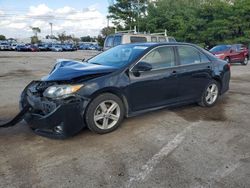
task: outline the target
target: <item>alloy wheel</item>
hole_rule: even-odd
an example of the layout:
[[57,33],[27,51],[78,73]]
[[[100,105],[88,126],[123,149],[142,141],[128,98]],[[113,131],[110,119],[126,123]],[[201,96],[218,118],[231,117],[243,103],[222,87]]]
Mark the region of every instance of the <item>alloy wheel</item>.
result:
[[218,96],[218,86],[216,84],[212,84],[207,88],[206,95],[205,99],[208,104],[211,105],[215,102]]
[[94,119],[95,125],[99,128],[103,130],[109,129],[115,126],[116,124],[119,120],[121,112],[120,106],[114,101],[112,100],[107,100],[100,103],[95,110],[94,115]]
[[246,56],[244,60],[244,65],[247,65],[248,63],[248,58]]

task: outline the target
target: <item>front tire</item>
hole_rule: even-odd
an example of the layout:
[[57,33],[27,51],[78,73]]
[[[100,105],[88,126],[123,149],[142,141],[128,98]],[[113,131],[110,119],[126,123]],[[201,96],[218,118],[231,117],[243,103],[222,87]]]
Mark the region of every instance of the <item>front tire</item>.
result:
[[243,62],[240,64],[244,65],[247,65],[248,63],[248,57],[245,57]]
[[227,63],[231,63],[230,60],[230,58],[229,57],[225,57],[224,59]]
[[94,132],[99,134],[103,134],[108,133],[113,131],[119,127],[124,117],[124,106],[122,100],[117,96],[113,94],[109,93],[105,93],[96,97],[89,105],[86,112],[85,117],[86,123],[89,129]]
[[204,90],[204,91],[201,97],[201,101],[199,103],[200,106],[206,107],[210,107],[214,105],[217,101],[219,96],[220,86],[218,82],[214,80],[210,81]]

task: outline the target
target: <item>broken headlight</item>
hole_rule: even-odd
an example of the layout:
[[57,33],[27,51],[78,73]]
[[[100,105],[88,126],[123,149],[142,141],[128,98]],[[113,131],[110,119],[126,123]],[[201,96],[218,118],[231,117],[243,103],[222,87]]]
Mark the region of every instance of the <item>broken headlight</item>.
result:
[[79,85],[57,85],[48,87],[44,92],[43,95],[44,96],[48,98],[65,98],[71,96],[80,89],[83,85],[81,84]]

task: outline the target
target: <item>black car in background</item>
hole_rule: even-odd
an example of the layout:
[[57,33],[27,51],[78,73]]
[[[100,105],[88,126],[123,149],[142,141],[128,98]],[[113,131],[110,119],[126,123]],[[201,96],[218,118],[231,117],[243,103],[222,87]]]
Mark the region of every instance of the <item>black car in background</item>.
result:
[[128,117],[154,110],[166,107],[186,104],[191,103],[197,103],[205,107],[213,106],[221,95],[225,93],[229,88],[230,74],[230,65],[224,61],[219,59],[196,45],[184,43],[135,43],[133,44],[119,45],[96,56],[85,62],[81,62],[70,60],[63,60],[58,62],[50,73],[38,81],[31,82],[23,91],[21,97],[20,106],[23,108],[30,106],[30,110],[25,116],[25,120],[36,133],[45,136],[57,138],[63,138],[74,135],[87,126],[91,131],[101,134],[108,133],[118,128],[124,117]]
[[30,51],[29,47],[27,45],[23,44],[20,44],[16,46],[16,51]]

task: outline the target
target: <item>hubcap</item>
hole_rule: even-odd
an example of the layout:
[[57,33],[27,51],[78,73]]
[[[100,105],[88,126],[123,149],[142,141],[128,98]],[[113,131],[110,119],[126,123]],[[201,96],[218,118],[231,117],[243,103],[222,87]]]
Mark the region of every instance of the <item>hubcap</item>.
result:
[[109,129],[116,125],[116,124],[118,121],[119,120],[121,111],[120,112],[120,107],[115,101],[111,100],[107,100],[105,101],[104,101],[98,105],[94,113],[94,121],[96,126],[101,129]]
[[244,62],[245,65],[248,64],[248,58],[246,56]]
[[212,104],[215,102],[218,96],[218,88],[216,84],[212,84],[207,88],[206,95],[205,99],[207,103],[211,105]]

